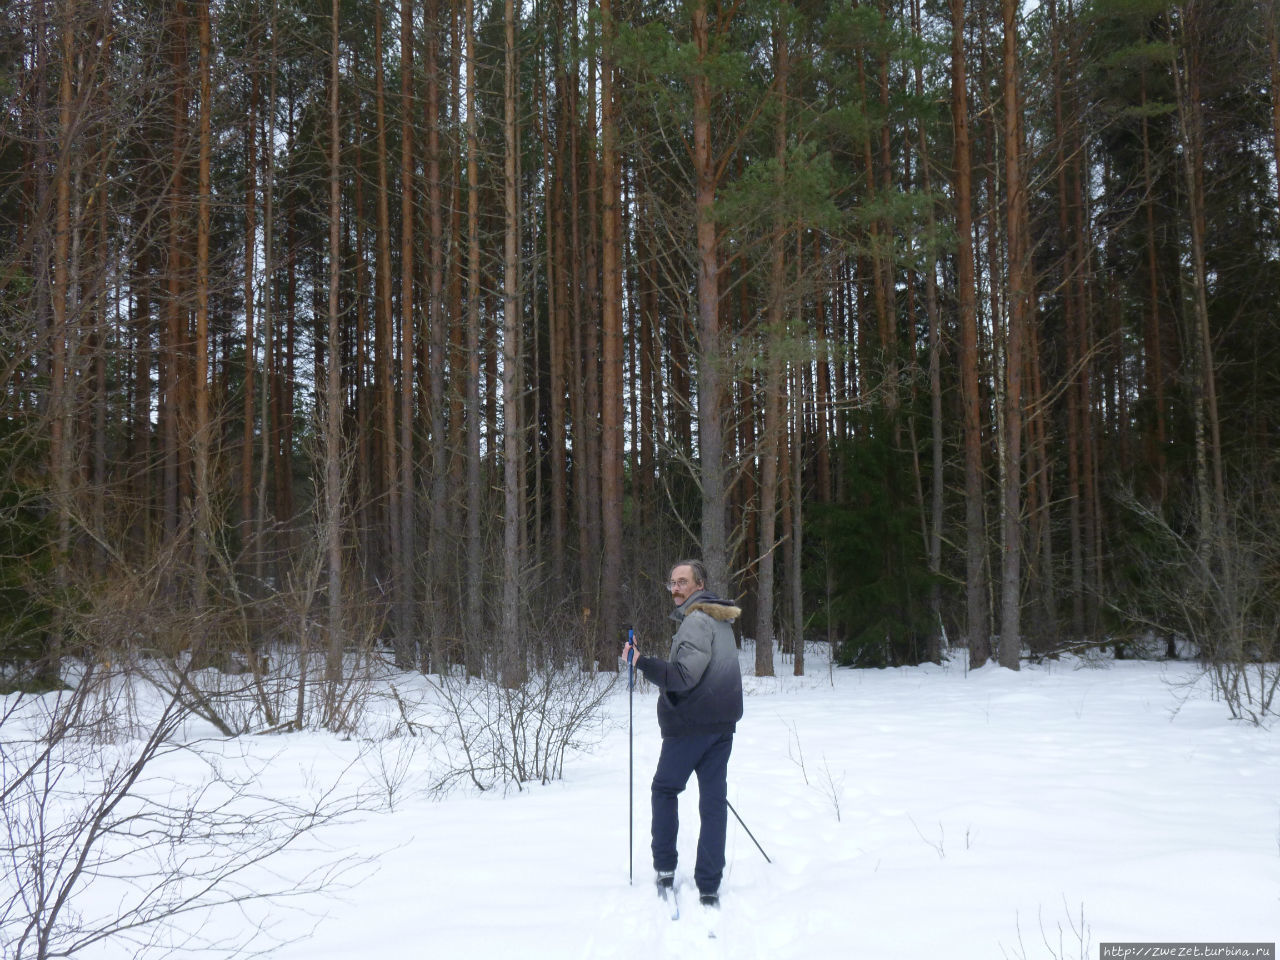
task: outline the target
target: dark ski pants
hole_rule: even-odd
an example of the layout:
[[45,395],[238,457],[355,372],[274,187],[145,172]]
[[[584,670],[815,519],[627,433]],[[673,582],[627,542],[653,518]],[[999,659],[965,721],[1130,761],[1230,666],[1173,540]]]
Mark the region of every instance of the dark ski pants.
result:
[[700,827],[694,878],[700,893],[718,892],[724,868],[727,825],[727,766],[732,747],[733,735],[729,734],[692,735],[663,738],[660,756],[652,784],[652,849],[654,868],[659,871],[674,871],[677,864],[678,799],[693,772],[698,776]]

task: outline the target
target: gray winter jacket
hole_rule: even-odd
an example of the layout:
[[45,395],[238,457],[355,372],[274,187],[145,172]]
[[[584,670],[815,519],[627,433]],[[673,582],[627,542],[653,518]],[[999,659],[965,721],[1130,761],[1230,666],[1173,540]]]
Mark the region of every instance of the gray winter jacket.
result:
[[661,690],[657,710],[661,736],[668,737],[696,734],[732,733],[743,713],[742,685],[736,644],[731,624],[741,613],[741,609],[703,589],[691,595],[671,616],[680,624],[673,638],[668,660],[645,656],[636,658],[636,668]]

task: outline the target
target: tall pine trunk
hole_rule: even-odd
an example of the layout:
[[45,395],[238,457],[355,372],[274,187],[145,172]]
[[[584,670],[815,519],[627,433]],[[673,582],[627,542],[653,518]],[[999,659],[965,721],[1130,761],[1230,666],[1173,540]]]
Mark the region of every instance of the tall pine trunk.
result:
[[244,212],[245,216],[245,235],[244,240],[245,262],[243,285],[245,324],[243,428],[242,437],[240,486],[240,519],[242,534],[247,541],[252,532],[253,448],[255,409],[254,403],[256,350],[255,333],[255,295],[254,284],[257,255],[257,163],[256,132],[259,72],[251,67],[251,93],[245,129],[244,156],[246,175]]
[[[67,4],[61,27],[61,57],[58,100],[58,148],[55,160],[53,255],[49,375],[50,379],[47,412],[49,420],[49,465],[54,487],[55,548],[54,587],[60,594],[66,587],[72,541],[71,535],[73,454],[72,449],[72,401],[69,371],[70,312],[72,308],[70,262],[72,205],[73,113],[74,18],[71,4]],[[49,643],[38,669],[40,681],[53,685],[59,682],[63,635],[62,615],[56,612]]]
[[[579,161],[585,168],[586,177],[584,246],[574,246],[582,255],[582,308],[577,329],[581,338],[581,349],[578,353],[581,370],[577,382],[581,383],[585,398],[584,418],[575,424],[575,441],[582,444],[585,471],[578,489],[581,500],[581,515],[586,537],[586,546],[582,566],[582,585],[590,613],[588,617],[588,648],[594,650],[600,642],[601,566],[598,560],[603,551],[601,459],[602,447],[601,424],[602,404],[600,367],[601,347],[600,244],[601,167],[597,160],[598,142],[596,120],[599,110],[597,71],[598,61],[587,62],[587,98],[583,129],[586,156],[579,155]],[[594,0],[588,0],[588,20],[595,23]]]
[[1196,6],[1188,1],[1181,9],[1181,31],[1178,62],[1174,67],[1178,113],[1191,239],[1192,305],[1197,364],[1193,372],[1196,470],[1200,543],[1204,549],[1214,540],[1225,517],[1225,493],[1213,343],[1209,323],[1207,296],[1206,235],[1203,124],[1200,84],[1201,69]]
[[343,404],[340,373],[342,355],[339,343],[339,305],[341,254],[340,212],[341,194],[339,87],[340,79],[339,39],[340,0],[332,0],[330,42],[329,137],[329,252],[327,322],[328,360],[324,393],[324,482],[326,555],[328,572],[328,638],[326,662],[326,679],[333,693],[342,675],[343,625],[342,484],[341,443]]
[[[775,216],[771,255],[766,331],[764,381],[762,385],[764,408],[763,438],[760,445],[759,530],[759,553],[755,668],[756,676],[773,676],[775,565],[774,561],[778,495],[778,480],[782,424],[785,413],[782,400],[784,370],[781,354],[785,328],[784,298],[786,294],[786,215],[780,211]],[[775,71],[774,92],[778,105],[774,131],[775,186],[780,197],[785,190],[787,146],[787,103],[790,66],[788,8],[784,3],[775,23]]]
[[[544,123],[548,174],[550,178],[546,230],[549,340],[548,384],[550,401],[548,413],[551,501],[551,557],[552,579],[557,589],[564,590],[566,582],[566,553],[568,534],[568,472],[566,410],[567,379],[566,374],[568,315],[571,271],[565,246],[567,226],[565,211],[566,95],[560,45],[558,40],[554,48],[552,71],[555,78],[556,128],[558,135],[553,144],[551,139],[552,118],[549,108]],[[555,34],[560,37],[563,27],[563,9],[557,6]]]
[[[1146,114],[1147,102],[1146,72],[1144,68],[1141,80],[1141,100],[1142,160],[1144,196],[1144,228],[1147,306],[1144,339],[1146,385],[1149,401],[1153,409],[1153,422],[1145,433],[1148,467],[1151,477],[1149,489],[1159,503],[1163,503],[1168,492],[1167,459],[1167,415],[1166,410],[1162,307],[1160,288],[1156,225],[1158,201],[1154,192],[1149,119]],[[1280,131],[1280,93],[1276,93],[1278,133]]]
[[519,209],[518,205],[516,93],[517,89],[514,0],[504,0],[504,187],[503,309],[502,368],[504,505],[503,514],[503,579],[501,617],[501,677],[504,684],[515,686],[524,681],[526,671],[525,658],[521,640],[521,579],[523,572],[521,552],[522,499],[521,446],[523,439],[520,395],[521,379],[519,272]]
[[394,397],[391,255],[384,68],[383,63],[383,25],[381,3],[374,3],[375,100],[377,193],[377,288],[375,300],[375,343],[378,390],[377,406],[381,416],[382,479],[387,498],[383,515],[390,558],[391,608],[393,620],[395,663],[402,669],[412,667],[414,662],[412,637],[404,630],[402,598],[406,579],[403,561],[399,479],[397,467],[397,442]]
[[1022,493],[1022,416],[1023,332],[1027,324],[1031,297],[1031,272],[1027,234],[1027,207],[1018,72],[1017,0],[1002,0],[1003,30],[1003,67],[1004,145],[1006,192],[1006,241],[1008,248],[1008,290],[1005,353],[1004,430],[1004,478],[1002,528],[1001,624],[998,651],[999,664],[1009,669],[1019,669],[1021,647]]
[[966,611],[970,666],[982,666],[991,656],[987,609],[986,550],[983,502],[983,481],[977,316],[972,214],[972,173],[965,51],[965,0],[951,0],[952,32],[952,116],[955,141],[954,162],[957,251],[957,294],[960,334],[960,366],[964,432]]
[[163,463],[163,510],[166,539],[171,541],[178,533],[184,483],[179,419],[185,406],[185,396],[182,358],[186,347],[186,320],[182,299],[184,283],[185,160],[187,145],[187,60],[186,37],[188,29],[185,1],[177,0],[170,17],[170,62],[173,75],[171,161],[167,209],[168,227],[166,269],[166,320],[162,354],[163,402],[161,406]]
[[719,313],[719,269],[716,226],[714,213],[717,173],[712,141],[710,35],[706,0],[696,0],[692,10],[692,33],[696,57],[693,79],[693,153],[695,176],[696,254],[696,298],[698,325],[697,390],[698,454],[701,470],[701,542],[710,585],[732,597],[733,588],[729,581],[729,560],[726,525],[727,491],[724,463],[724,371],[727,360],[721,339]]
[[[805,653],[803,570],[803,460],[803,398],[798,390],[793,388],[787,392],[793,397],[789,441],[789,475],[790,497],[784,497],[784,503],[789,501],[791,508],[791,540],[787,576],[790,593],[791,632],[794,656],[793,675],[803,676],[806,668]],[[792,388],[800,382],[799,372],[793,370],[790,378]]]
[[[263,364],[259,408],[262,421],[257,497],[253,536],[255,581],[261,585],[266,579],[266,564],[267,492],[276,434],[277,419],[274,412],[279,392],[275,380],[276,367],[274,341],[274,304],[275,234],[274,225],[276,110],[267,109],[265,127],[263,193],[263,287],[262,304]],[[277,21],[274,9],[270,26],[272,39],[267,71],[269,78],[267,103],[276,103],[278,86],[276,25]]]
[[209,0],[200,0],[198,8],[199,80],[200,95],[197,218],[195,365],[192,386],[195,396],[195,420],[192,440],[195,491],[194,596],[197,609],[203,609],[206,598],[205,578],[212,527],[210,492],[210,418],[208,377],[211,198],[211,33]]
[[480,446],[482,415],[480,396],[480,268],[478,134],[476,104],[474,0],[465,0],[466,79],[465,84],[466,116],[467,236],[467,273],[468,277],[466,323],[467,369],[465,398],[466,440],[466,529],[465,652],[468,674],[475,675],[481,672],[483,652],[481,648],[483,567],[484,545],[482,539],[482,470]]
[[429,604],[427,628],[432,638],[431,655],[435,671],[444,672],[438,640],[445,629],[446,608],[442,600],[445,591],[447,554],[449,461],[450,448],[446,440],[446,407],[445,384],[448,314],[444,304],[445,264],[445,241],[443,185],[441,171],[439,46],[444,33],[440,28],[439,0],[426,0],[426,57],[427,199],[429,230],[427,335],[429,339],[428,371],[431,450],[431,498],[429,520],[428,570],[424,600]]
[[[929,569],[933,579],[929,594],[930,624],[927,658],[939,663],[943,638],[942,623],[942,586],[941,582],[945,480],[944,465],[945,461],[942,378],[942,329],[937,276],[938,236],[934,204],[929,203],[927,210],[927,252],[924,269],[926,314],[928,321],[928,377],[930,396],[931,451],[929,516],[926,547]],[[918,147],[920,186],[926,199],[933,195],[929,145],[925,122],[922,116],[918,129]],[[918,37],[922,31],[921,0],[912,0],[913,29]],[[918,60],[914,69],[915,91],[918,97],[924,96],[923,67]]]
[[401,209],[401,301],[398,447],[397,451],[399,514],[393,521],[399,528],[399,556],[396,586],[396,632],[401,641],[398,648],[414,665],[418,665],[415,616],[415,561],[417,550],[415,531],[414,425],[414,262],[415,182],[413,158],[414,130],[413,117],[413,0],[401,0],[400,15],[401,174],[400,179]]
[[601,70],[602,279],[601,488],[602,564],[600,617],[602,632],[598,660],[602,666],[617,664],[616,657],[607,655],[618,634],[619,594],[622,576],[623,430],[622,221],[620,199],[621,188],[617,144],[617,125],[612,48],[614,30],[610,0],[601,0],[602,49]]

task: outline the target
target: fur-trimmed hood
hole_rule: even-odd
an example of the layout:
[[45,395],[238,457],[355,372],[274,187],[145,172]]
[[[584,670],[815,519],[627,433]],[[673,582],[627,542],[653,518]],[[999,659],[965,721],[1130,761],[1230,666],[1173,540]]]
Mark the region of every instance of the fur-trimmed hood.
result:
[[742,610],[731,602],[704,590],[694,594],[672,613],[672,619],[682,620],[689,614],[695,612],[704,612],[713,619],[722,622],[732,622],[742,615]]

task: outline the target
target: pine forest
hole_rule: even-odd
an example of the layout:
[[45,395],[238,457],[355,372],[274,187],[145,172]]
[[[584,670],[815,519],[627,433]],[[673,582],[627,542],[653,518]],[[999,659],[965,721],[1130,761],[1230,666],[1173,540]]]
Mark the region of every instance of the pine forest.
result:
[[103,0],[10,0],[0,14],[0,676],[4,690],[58,687],[69,662],[164,661],[198,704],[191,668],[262,678],[289,666],[300,682],[261,722],[341,724],[335,696],[364,660],[518,686],[553,668],[615,671],[628,629],[651,651],[667,649],[666,571],[683,557],[705,560],[711,589],[736,601],[759,675],[804,666],[805,642],[827,644],[845,666],[917,665],[965,647],[972,668],[1105,645],[1117,655],[1201,656],[1247,705],[1270,707],[1280,658],[1280,7],[1271,0]]

